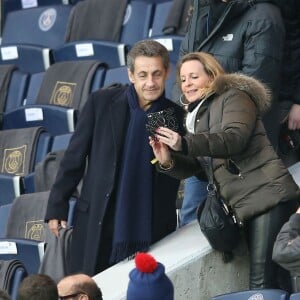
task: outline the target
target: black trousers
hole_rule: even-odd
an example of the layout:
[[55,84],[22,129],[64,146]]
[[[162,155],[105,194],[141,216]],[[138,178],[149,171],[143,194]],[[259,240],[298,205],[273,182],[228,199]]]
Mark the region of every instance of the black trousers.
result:
[[291,281],[289,272],[285,270],[273,261],[272,260],[272,253],[275,240],[283,224],[288,221],[290,215],[296,211],[299,205],[298,201],[294,200],[289,200],[291,201],[283,202],[265,213],[255,217],[247,222],[246,227],[246,232],[250,256],[250,263],[249,286],[250,289],[272,288],[280,288],[291,292]]

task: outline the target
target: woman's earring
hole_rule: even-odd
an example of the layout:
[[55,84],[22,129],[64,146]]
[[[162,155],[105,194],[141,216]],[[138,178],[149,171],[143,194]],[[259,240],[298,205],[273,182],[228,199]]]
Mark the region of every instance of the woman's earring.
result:
[[185,94],[181,94],[179,99],[179,103],[180,101],[181,105],[185,106],[189,104],[188,103],[183,101],[183,97],[185,100],[184,95]]

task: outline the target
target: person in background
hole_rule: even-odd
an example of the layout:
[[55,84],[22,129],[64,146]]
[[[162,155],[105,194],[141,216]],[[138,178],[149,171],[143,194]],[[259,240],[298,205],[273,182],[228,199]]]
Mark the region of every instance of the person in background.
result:
[[70,298],[85,300],[103,300],[102,295],[101,289],[97,285],[95,281],[89,276],[85,274],[73,274],[75,275],[70,275],[63,278],[58,282],[57,286],[60,299],[72,299]]
[[[211,53],[218,61],[227,73],[238,72],[254,77],[267,85],[272,90],[272,105],[262,118],[269,138],[276,151],[278,146],[279,124],[278,93],[281,81],[280,74],[285,32],[284,26],[278,5],[276,0],[246,0],[242,1],[228,0],[193,0],[193,12],[187,32],[181,45],[180,57],[188,53],[196,51]],[[180,222],[182,226],[196,219],[196,211],[199,204],[206,199],[207,193],[206,187],[207,183],[206,179],[194,176],[185,180],[183,201],[180,213]],[[176,102],[180,99],[180,93],[174,89],[172,100]]]
[[298,206],[297,201],[300,194],[299,188],[270,143],[261,119],[271,104],[271,96],[269,90],[259,81],[255,78],[238,73],[229,74],[224,72],[223,68],[212,55],[202,52],[197,52],[184,55],[178,64],[177,75],[177,81],[188,105],[188,114],[186,118],[186,124],[189,134],[183,136],[165,127],[158,128],[155,139],[150,137],[150,144],[158,161],[157,168],[162,172],[179,179],[183,179],[205,170],[206,161],[205,157],[211,157],[213,162],[213,174],[217,189],[224,201],[235,211],[238,223],[243,224],[246,232],[250,256],[249,289],[270,288],[284,288],[286,276],[282,278],[279,266],[272,261],[272,247],[280,228]]
[[47,275],[43,274],[31,274],[24,278],[19,287],[18,292],[18,300],[58,300],[58,293],[57,286],[55,282],[52,278]]
[[290,216],[289,221],[284,224],[281,229],[277,236],[273,249],[273,260],[291,273],[292,281],[293,292],[300,292],[300,208],[298,208],[296,212]]
[[161,300],[174,300],[174,288],[173,284],[170,279],[165,272],[165,266],[161,263],[156,261],[156,260],[151,254],[139,252],[135,257],[135,268],[129,272],[129,281],[127,291],[127,300],[146,300],[150,299]]
[[280,121],[282,125],[282,129],[280,137],[280,142],[279,146],[280,154],[287,166],[289,166],[300,160],[300,136],[299,132],[300,128],[300,17],[300,1],[295,0],[280,1],[281,10],[286,30],[286,36],[285,43],[281,76],[281,85],[279,97],[280,103]]
[[92,276],[139,251],[147,249],[150,245],[177,229],[176,201],[179,181],[158,172],[152,163],[153,153],[148,141],[148,132],[146,128],[148,114],[168,109],[173,109],[180,125],[182,121],[182,108],[166,98],[164,94],[166,81],[169,74],[169,52],[163,45],[153,40],[144,40],[136,43],[129,52],[127,57],[128,73],[131,84],[127,86],[117,86],[93,92],[80,115],[76,128],[61,163],[56,180],[51,190],[45,219],[51,231],[57,236],[59,227],[65,227],[68,213],[68,202],[78,183],[83,178],[81,194],[75,206],[72,240],[70,248],[70,274],[81,272]]

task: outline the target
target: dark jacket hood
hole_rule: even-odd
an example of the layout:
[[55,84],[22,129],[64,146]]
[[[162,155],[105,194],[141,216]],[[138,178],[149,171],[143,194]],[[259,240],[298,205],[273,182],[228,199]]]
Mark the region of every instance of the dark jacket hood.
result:
[[239,73],[233,73],[231,74],[220,75],[215,81],[213,87],[216,93],[220,95],[228,90],[232,88],[240,90],[248,94],[255,103],[258,109],[261,114],[265,113],[271,106],[271,92],[264,84],[252,77]]

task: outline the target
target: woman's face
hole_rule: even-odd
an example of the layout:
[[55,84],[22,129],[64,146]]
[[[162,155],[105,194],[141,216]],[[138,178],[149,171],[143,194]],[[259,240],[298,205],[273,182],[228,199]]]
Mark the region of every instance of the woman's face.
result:
[[181,85],[181,89],[186,99],[189,103],[193,102],[197,100],[203,96],[203,88],[207,87],[209,82],[211,82],[211,78],[205,72],[202,64],[197,60],[190,60],[192,61],[187,61],[182,64],[180,71]]

